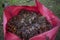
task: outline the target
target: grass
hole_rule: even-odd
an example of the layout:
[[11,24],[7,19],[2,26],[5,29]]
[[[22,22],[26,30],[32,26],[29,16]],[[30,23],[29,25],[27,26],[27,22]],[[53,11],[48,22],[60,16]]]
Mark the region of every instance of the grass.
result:
[[2,1],[1,3],[2,0],[0,0],[0,40],[1,40],[5,39],[3,37],[3,30],[2,21],[3,15],[2,17],[3,13],[2,14],[3,10],[3,9],[1,5],[2,5]]

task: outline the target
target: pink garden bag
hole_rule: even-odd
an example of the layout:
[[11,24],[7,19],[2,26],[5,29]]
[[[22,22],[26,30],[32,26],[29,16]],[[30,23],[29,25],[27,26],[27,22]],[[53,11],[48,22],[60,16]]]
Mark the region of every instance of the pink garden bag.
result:
[[52,11],[51,11],[42,4],[37,0],[35,0],[36,4],[35,6],[10,6],[5,8],[3,14],[3,23],[4,35],[4,39],[7,40],[21,40],[19,37],[7,31],[6,28],[7,27],[6,24],[7,23],[9,19],[18,14],[19,11],[21,11],[21,9],[26,9],[27,10],[34,11],[38,12],[38,10],[40,14],[41,12],[41,15],[45,16],[46,18],[51,24],[54,28],[48,31],[33,37],[28,40],[55,40],[56,34],[58,31],[60,24],[60,20],[54,15]]

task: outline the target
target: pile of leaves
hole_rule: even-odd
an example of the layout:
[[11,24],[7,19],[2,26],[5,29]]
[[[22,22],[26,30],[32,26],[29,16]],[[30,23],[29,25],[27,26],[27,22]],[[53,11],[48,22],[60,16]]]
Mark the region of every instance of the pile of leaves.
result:
[[16,35],[22,39],[23,40],[29,40],[29,38],[30,38],[37,35],[47,31],[51,29],[52,29],[52,25],[46,20],[46,18],[39,13],[34,11],[25,10],[21,10],[18,14],[18,15],[15,16],[10,19],[7,24],[8,27],[7,28],[8,31]]

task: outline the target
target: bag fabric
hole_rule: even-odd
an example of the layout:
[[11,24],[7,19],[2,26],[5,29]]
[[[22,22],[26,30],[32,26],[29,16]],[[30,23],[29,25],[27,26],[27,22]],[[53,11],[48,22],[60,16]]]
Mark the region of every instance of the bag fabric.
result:
[[59,26],[60,22],[59,18],[55,16],[53,12],[47,8],[41,3],[37,0],[35,0],[36,4],[35,6],[9,6],[4,9],[3,16],[3,23],[4,35],[4,39],[7,40],[21,40],[19,37],[14,34],[11,33],[6,30],[7,27],[6,24],[8,21],[9,19],[10,21],[10,17],[11,18],[19,13],[20,10],[21,12],[21,9],[30,10],[31,11],[35,11],[41,13],[41,15],[45,16],[46,18],[51,24],[54,28],[52,28],[52,29],[48,31],[33,37],[28,40],[55,40],[56,34],[58,31],[60,24]]

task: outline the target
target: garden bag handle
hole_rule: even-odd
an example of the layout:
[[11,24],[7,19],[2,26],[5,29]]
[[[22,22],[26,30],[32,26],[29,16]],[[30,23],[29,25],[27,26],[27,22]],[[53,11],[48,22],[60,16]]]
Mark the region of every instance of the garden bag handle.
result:
[[[60,24],[60,19],[54,15],[54,13],[43,5],[43,4],[38,1],[40,0],[35,0],[35,5],[40,13],[47,18],[48,21],[54,26],[56,26],[59,22]],[[57,20],[58,20],[58,21],[57,22]]]

